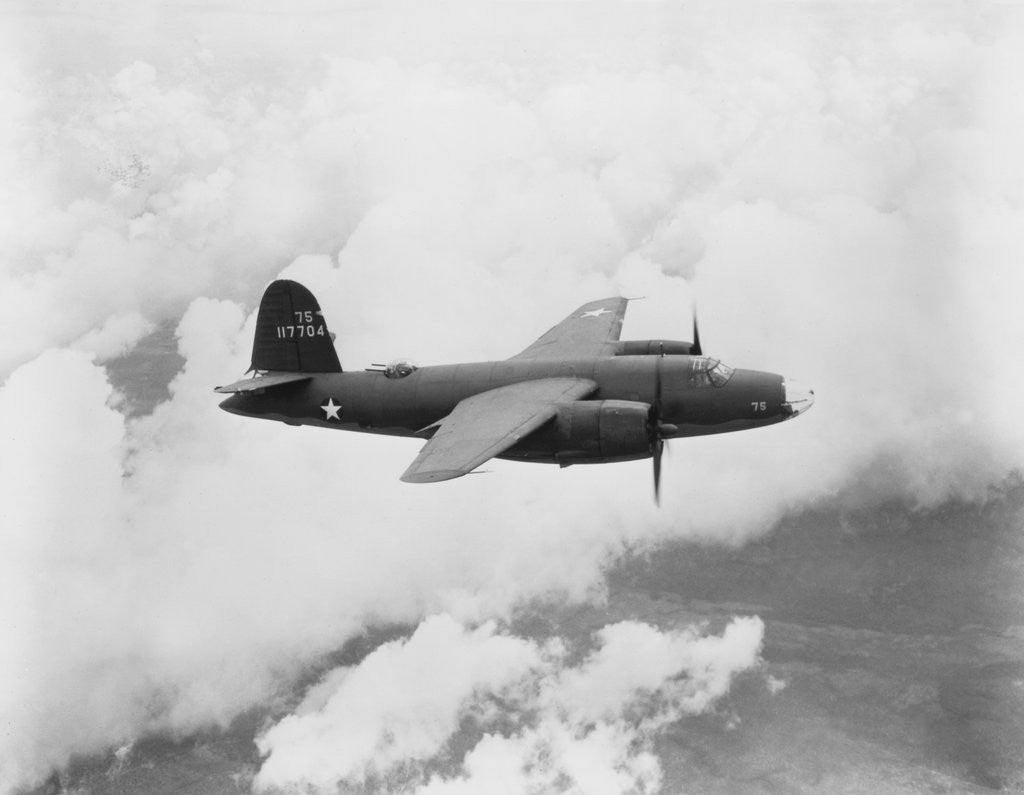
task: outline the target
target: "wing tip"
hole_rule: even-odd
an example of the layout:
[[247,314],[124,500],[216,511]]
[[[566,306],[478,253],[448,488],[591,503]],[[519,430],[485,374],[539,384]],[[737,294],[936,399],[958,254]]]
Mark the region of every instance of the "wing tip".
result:
[[442,469],[440,470],[423,470],[412,472],[408,471],[400,477],[401,482],[414,483],[425,483],[436,482],[455,479],[468,473],[460,469]]

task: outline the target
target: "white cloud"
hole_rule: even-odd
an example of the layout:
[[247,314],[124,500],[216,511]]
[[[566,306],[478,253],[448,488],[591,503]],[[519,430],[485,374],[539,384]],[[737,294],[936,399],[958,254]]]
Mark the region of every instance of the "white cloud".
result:
[[[0,695],[0,708],[10,728],[0,742],[0,784],[2,788],[43,775],[49,765],[64,763],[68,748],[101,748],[130,723],[128,704],[122,705],[123,725],[109,712],[90,726],[89,713],[96,701],[127,696],[113,672],[98,663],[117,655],[131,629],[119,625],[126,611],[109,597],[120,592],[125,578],[124,536],[118,531],[120,508],[117,497],[122,487],[119,460],[124,442],[124,419],[105,404],[111,393],[102,371],[94,366],[86,353],[50,350],[13,374],[0,392],[0,436],[4,441],[4,454],[0,459],[0,481],[4,556],[0,557],[3,619],[0,623],[0,677],[5,684]],[[95,730],[101,739],[95,745],[90,735]],[[89,654],[90,649],[101,649],[99,657]]]
[[198,298],[178,328],[186,367],[171,386],[172,400],[130,426],[109,404],[114,396],[101,368],[85,352],[53,351],[16,370],[0,392],[5,428],[3,502],[5,506],[4,623],[9,642],[0,645],[0,665],[13,675],[3,711],[15,728],[0,745],[6,786],[45,775],[49,766],[65,762],[70,751],[87,752],[126,742],[150,730],[184,731],[221,722],[267,697],[305,666],[372,622],[414,622],[429,610],[448,609],[467,618],[505,614],[521,600],[557,592],[582,600],[599,584],[600,566],[620,533],[633,533],[579,493],[565,502],[570,515],[549,511],[545,500],[521,507],[521,481],[495,477],[474,487],[407,489],[381,501],[415,444],[358,437],[339,438],[271,425],[226,423],[209,389],[227,372],[244,369],[252,329],[234,304]]
[[[307,787],[332,792],[339,787],[381,789],[412,788],[424,793],[543,790],[593,792],[657,791],[661,769],[651,749],[651,734],[660,727],[708,710],[726,693],[733,676],[758,664],[764,626],[758,618],[735,619],[720,636],[701,635],[694,629],[664,632],[641,622],[620,622],[598,632],[598,648],[574,666],[567,648],[560,641],[544,644],[499,633],[491,623],[470,631],[446,615],[426,619],[409,639],[382,645],[357,666],[333,671],[298,710],[269,729],[258,742],[266,758],[255,783],[263,791]],[[464,756],[451,745],[457,733],[472,744]],[[431,767],[453,768],[452,774],[430,773]],[[649,704],[658,703],[655,719]]]
[[105,362],[123,355],[133,348],[138,341],[147,334],[153,331],[153,324],[135,311],[109,317],[101,328],[91,330],[74,342],[70,348],[92,352],[98,361]]
[[[598,721],[613,713],[635,693],[668,690],[667,714],[654,713],[644,719],[652,725],[677,719],[682,714],[697,714],[704,711],[727,691],[730,679],[736,670],[745,670],[757,664],[764,624],[758,618],[734,619],[721,636],[700,637],[695,630],[665,634],[645,623],[623,622],[604,628],[599,634],[601,650],[583,665],[562,675],[556,688],[558,705],[581,722]],[[682,667],[690,675],[685,679],[675,680]]]
[[[369,10],[310,5],[280,15],[228,5],[214,10],[133,6],[108,15],[22,15],[21,36],[0,62],[0,319],[3,534],[0,662],[11,729],[0,741],[4,785],[37,779],[75,753],[123,743],[154,729],[182,730],[228,720],[368,624],[446,613],[477,623],[554,592],[576,600],[601,594],[601,569],[623,545],[682,535],[736,541],[767,530],[786,511],[842,491],[857,502],[899,497],[934,505],[952,495],[975,497],[1020,463],[1024,440],[1012,397],[1019,391],[1020,204],[1019,147],[1024,117],[1015,97],[1020,25],[1011,9],[859,8],[857,14],[795,6],[726,17],[704,8],[553,6]],[[649,464],[560,470],[494,462],[495,475],[417,489],[395,483],[416,443],[286,428],[222,415],[210,390],[248,367],[253,305],[265,283],[282,271],[315,289],[349,368],[405,354],[425,363],[510,356],[584,300],[617,292],[650,297],[631,306],[626,335],[686,337],[691,293],[700,296],[704,347],[734,365],[777,370],[815,383],[819,405],[799,421],[754,433],[678,442],[665,468],[662,511],[651,508]],[[175,318],[186,366],[153,416],[126,423],[97,360],[118,354],[155,322]],[[536,749],[563,742],[581,760],[622,744],[612,728],[581,741],[559,720],[521,735],[484,736],[465,760],[463,776],[428,783],[453,789],[527,760]],[[605,675],[610,709],[635,685],[608,638],[588,671],[562,667],[561,703],[600,704],[584,686]],[[671,704],[698,707],[751,647],[754,627],[736,623],[737,655],[695,693],[661,686]],[[622,756],[618,775],[656,787],[656,762],[644,753]],[[656,650],[697,652],[702,641],[625,627]]]
[[344,779],[359,780],[388,773],[389,768],[405,763],[421,763],[437,755],[458,726],[461,708],[476,692],[499,694],[541,661],[539,651],[531,642],[495,634],[493,624],[469,633],[448,616],[427,618],[407,642],[386,644],[370,654],[359,666],[344,672],[326,703],[318,711],[290,716],[277,723],[260,741],[262,751],[270,754],[261,771],[261,780],[267,784],[301,782],[328,789]]

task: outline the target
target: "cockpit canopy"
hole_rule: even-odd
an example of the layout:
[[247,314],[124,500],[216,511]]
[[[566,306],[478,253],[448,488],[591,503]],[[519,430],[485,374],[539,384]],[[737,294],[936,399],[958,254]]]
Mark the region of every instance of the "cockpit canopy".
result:
[[708,357],[694,357],[691,361],[691,369],[690,376],[691,384],[696,387],[720,387],[726,384],[734,373],[734,369],[716,359]]
[[417,364],[405,359],[395,359],[386,364],[384,368],[384,373],[387,378],[396,379],[403,378],[410,375],[418,369]]

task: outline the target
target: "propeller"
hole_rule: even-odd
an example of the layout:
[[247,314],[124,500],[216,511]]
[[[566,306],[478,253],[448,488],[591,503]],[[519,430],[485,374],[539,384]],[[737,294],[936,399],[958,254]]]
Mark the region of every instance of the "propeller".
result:
[[[662,413],[663,384],[662,379],[662,360],[665,355],[663,342],[655,368],[655,397],[651,408],[649,421],[653,467],[654,489],[654,495],[656,504],[660,505],[660,483],[662,467],[662,458],[666,445],[664,436],[674,434],[678,427],[661,421]],[[696,308],[693,307],[693,324],[692,343],[690,349],[690,355],[703,356],[700,340]]]
[[676,426],[661,422],[662,406],[662,359],[664,354],[663,351],[656,361],[655,372],[655,398],[650,410],[649,424],[653,465],[655,503],[660,505],[660,491],[661,461],[665,446],[664,435],[676,432]]

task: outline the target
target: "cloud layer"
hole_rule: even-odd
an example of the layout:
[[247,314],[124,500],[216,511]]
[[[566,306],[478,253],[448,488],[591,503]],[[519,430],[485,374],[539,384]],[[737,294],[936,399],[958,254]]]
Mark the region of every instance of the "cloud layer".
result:
[[[287,689],[295,677],[369,624],[431,620],[386,653],[413,660],[434,631],[481,660],[498,647],[522,656],[459,680],[492,695],[527,680],[550,692],[516,702],[544,717],[502,734],[494,717],[458,770],[432,776],[413,766],[427,788],[453,790],[549,746],[554,761],[537,775],[575,774],[569,760],[600,745],[628,784],[655,788],[657,769],[619,719],[638,686],[691,708],[660,668],[646,684],[625,681],[585,750],[571,716],[598,702],[587,684],[616,647],[617,625],[583,667],[486,622],[535,597],[599,598],[602,567],[623,547],[679,535],[735,542],[767,530],[785,512],[839,494],[860,505],[897,497],[932,506],[952,496],[976,497],[1021,462],[1024,437],[1012,397],[1019,390],[1020,290],[1020,141],[1024,120],[1012,76],[1020,72],[1019,17],[1012,10],[752,8],[738,20],[700,9],[625,6],[596,12],[576,5],[341,11],[312,4],[281,15],[226,5],[216,11],[138,7],[92,18],[24,9],[0,67],[0,237],[2,524],[0,647],[1,710],[12,727],[0,739],[0,787],[36,780],[77,752],[100,750],[150,731],[182,732],[220,722]],[[630,307],[626,337],[686,337],[690,296],[699,295],[705,347],[731,364],[777,370],[815,383],[819,405],[793,425],[679,444],[665,470],[663,511],[650,507],[650,469],[644,464],[562,471],[495,462],[495,475],[420,489],[396,484],[416,444],[242,422],[219,412],[210,389],[246,369],[254,306],[265,283],[280,273],[305,282],[320,298],[346,368],[405,354],[425,363],[511,356],[579,303],[613,293],[650,296]],[[102,366],[171,318],[186,365],[153,415],[129,422]],[[345,768],[317,772],[319,749],[289,743],[288,734],[319,720],[344,733],[325,705],[268,732],[266,781],[337,781],[365,775],[366,751]],[[673,659],[686,659],[704,640],[650,632],[644,638]],[[383,676],[381,657],[328,680],[344,704],[347,678]],[[442,702],[461,721],[475,698],[455,687]],[[432,752],[415,733],[395,746],[421,761]],[[738,663],[708,682],[697,693],[721,695]]]
[[[446,614],[427,618],[408,640],[382,645],[356,667],[336,669],[311,691],[297,711],[268,730],[258,743],[266,757],[255,785],[266,791],[303,787],[333,792],[341,788],[432,793],[554,791],[611,792],[655,792],[660,786],[660,768],[650,746],[657,728],[709,709],[727,690],[733,676],[757,664],[764,626],[759,619],[735,619],[720,636],[700,637],[694,630],[662,632],[646,624],[628,621],[606,626],[599,633],[596,648],[577,664],[570,663],[570,651],[559,640],[544,644],[498,633],[490,622],[471,632]],[[455,733],[471,736],[468,751],[450,745]]]

